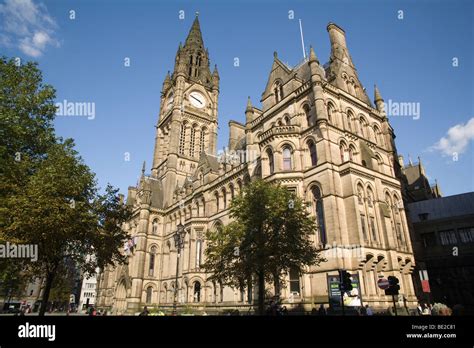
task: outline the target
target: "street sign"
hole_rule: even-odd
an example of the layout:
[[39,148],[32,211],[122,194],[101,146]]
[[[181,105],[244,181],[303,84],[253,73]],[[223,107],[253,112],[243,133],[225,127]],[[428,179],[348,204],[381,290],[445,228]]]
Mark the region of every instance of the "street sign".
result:
[[382,278],[377,281],[377,284],[379,288],[384,290],[388,288],[389,286],[390,285],[388,280],[384,278]]

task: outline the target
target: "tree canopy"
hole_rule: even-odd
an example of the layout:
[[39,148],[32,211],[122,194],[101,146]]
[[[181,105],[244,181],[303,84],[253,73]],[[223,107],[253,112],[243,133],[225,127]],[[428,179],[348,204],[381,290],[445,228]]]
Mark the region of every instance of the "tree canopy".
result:
[[306,204],[284,187],[261,180],[256,180],[244,188],[243,193],[236,197],[231,203],[230,214],[233,221],[223,228],[207,231],[206,261],[203,268],[212,273],[210,279],[235,287],[242,288],[251,284],[254,279],[258,281],[259,297],[259,312],[263,313],[263,308],[265,289],[265,283],[272,282],[275,288],[275,293],[279,295],[280,285],[284,284],[285,275],[291,270],[296,270],[300,272],[306,267],[312,265],[318,265],[325,260],[321,257],[310,237],[318,230],[314,218],[310,216]]
[[108,185],[103,194],[99,192],[94,174],[84,162],[75,149],[73,139],[56,138],[52,124],[56,108],[54,104],[55,92],[52,87],[43,84],[41,72],[33,62],[18,66],[13,59],[0,58],[0,242],[38,245],[38,259],[35,263],[28,260],[9,260],[15,263],[22,263],[22,272],[45,279],[45,287],[40,314],[44,314],[51,288],[62,266],[71,262],[81,271],[93,274],[97,267],[104,267],[108,264],[126,261],[120,250],[128,236],[120,227],[130,216],[130,211],[118,198],[118,190]]

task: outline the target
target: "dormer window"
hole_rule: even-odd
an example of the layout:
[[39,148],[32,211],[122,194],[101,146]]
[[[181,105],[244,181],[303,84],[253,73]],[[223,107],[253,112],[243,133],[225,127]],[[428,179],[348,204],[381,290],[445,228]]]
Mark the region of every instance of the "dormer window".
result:
[[280,81],[276,81],[274,87],[275,102],[277,103],[283,99],[283,87]]

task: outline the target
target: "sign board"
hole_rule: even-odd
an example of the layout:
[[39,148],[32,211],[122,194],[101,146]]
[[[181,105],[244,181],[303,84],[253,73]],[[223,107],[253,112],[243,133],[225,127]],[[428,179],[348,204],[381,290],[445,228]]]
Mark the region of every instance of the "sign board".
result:
[[[358,274],[351,274],[352,283],[353,289],[349,292],[344,292],[344,305],[347,307],[358,307],[362,305],[360,285],[359,276]],[[339,275],[328,275],[327,274],[329,303],[335,308],[341,307],[341,291],[339,287],[340,280],[339,279]]]
[[388,280],[384,278],[382,278],[377,281],[377,284],[379,288],[384,290],[388,288],[389,286],[390,285]]

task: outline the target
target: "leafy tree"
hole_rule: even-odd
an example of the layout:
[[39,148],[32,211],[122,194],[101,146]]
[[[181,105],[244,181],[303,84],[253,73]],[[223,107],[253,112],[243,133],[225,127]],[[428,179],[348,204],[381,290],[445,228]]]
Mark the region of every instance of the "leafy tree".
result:
[[[41,316],[45,312],[53,282],[62,265],[68,260],[72,260],[77,268],[93,275],[97,266],[103,266],[114,261],[122,261],[123,257],[119,250],[128,236],[120,227],[121,223],[129,218],[129,211],[119,200],[116,189],[108,185],[104,195],[98,195],[94,176],[73,148],[73,140],[67,140],[50,147],[49,151],[22,191],[8,199],[8,208],[12,223],[5,228],[4,233],[8,238],[21,240],[38,246],[38,260],[29,264],[30,270],[35,274],[42,274],[45,278],[45,284],[40,312]],[[87,258],[92,254],[96,254],[96,258]]]
[[43,84],[41,72],[34,63],[17,66],[14,60],[0,58],[0,242],[38,244],[38,261],[25,263],[19,272],[45,278],[45,282],[40,315],[44,315],[54,281],[66,261],[72,261],[80,271],[94,274],[96,267],[103,267],[112,263],[125,261],[119,250],[128,236],[121,228],[121,224],[129,218],[130,212],[117,196],[118,190],[108,185],[103,194],[99,194],[95,177],[74,149],[74,142],[70,139],[63,140],[55,137],[52,123],[56,109],[54,104],[55,92],[51,86]]
[[22,271],[23,269],[23,265],[21,262],[17,262],[17,260],[5,259],[0,259],[0,296],[4,298],[0,312],[7,302],[13,297],[17,297],[22,295],[29,279]]
[[0,227],[5,221],[5,210],[2,204],[2,198],[22,189],[28,177],[35,169],[37,163],[41,161],[48,148],[55,143],[54,129],[52,124],[56,110],[54,103],[55,91],[52,87],[42,83],[42,74],[35,63],[29,62],[23,65],[17,65],[14,59],[8,60],[4,57],[0,57],[0,186]]
[[256,180],[247,186],[241,195],[237,196],[232,202],[230,212],[233,221],[221,229],[208,231],[207,238],[206,261],[203,268],[212,273],[210,280],[218,281],[230,286],[242,288],[251,285],[253,279],[257,279],[258,293],[258,313],[264,314],[265,286],[266,282],[273,282],[276,294],[280,293],[280,285],[284,283],[284,276],[292,269],[302,270],[305,266],[318,265],[325,260],[321,256],[311,241],[310,236],[316,232],[317,228],[315,221],[310,215],[303,201],[295,196],[285,188],[262,180]]

